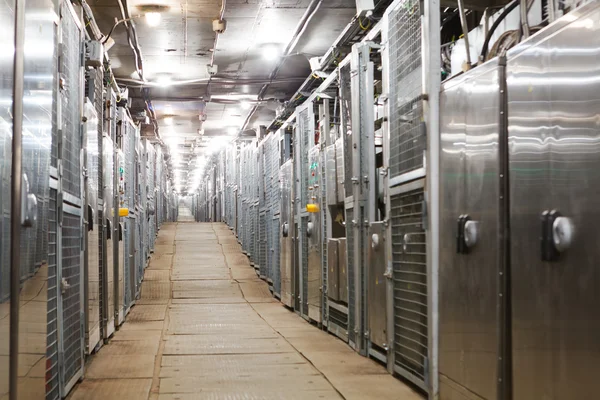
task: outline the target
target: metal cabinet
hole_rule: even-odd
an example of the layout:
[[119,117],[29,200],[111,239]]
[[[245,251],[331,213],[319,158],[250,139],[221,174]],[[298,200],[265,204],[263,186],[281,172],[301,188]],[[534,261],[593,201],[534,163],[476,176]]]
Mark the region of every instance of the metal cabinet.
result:
[[[314,146],[309,151],[307,168],[308,182],[308,194],[307,211],[308,211],[306,233],[308,249],[307,282],[307,289],[308,317],[315,322],[321,322],[321,314],[322,260],[321,256],[322,248],[321,216],[320,209],[322,203],[321,179],[321,163],[320,150],[318,146]],[[315,210],[308,210],[312,206]]]
[[82,138],[83,75],[82,56],[83,36],[82,27],[76,12],[70,3],[62,1],[60,11],[60,36],[62,44],[60,51],[59,75],[63,81],[58,96],[59,108],[58,165],[59,175],[57,203],[58,217],[57,259],[58,273],[58,356],[60,389],[61,395],[65,396],[83,374],[84,353],[83,288],[83,253],[82,242],[83,212],[81,156],[83,147]]
[[507,65],[510,196],[512,320],[513,399],[520,400],[536,398],[551,399],[581,399],[597,397],[600,347],[600,319],[596,316],[600,303],[600,274],[598,269],[600,234],[598,203],[600,196],[600,140],[598,124],[600,105],[600,86],[598,67],[600,56],[600,4],[593,2],[569,14],[509,53]]
[[[111,336],[115,329],[115,325],[122,323],[122,319],[117,317],[122,314],[117,307],[119,300],[122,296],[119,291],[119,281],[114,277],[118,276],[118,271],[121,266],[119,260],[115,255],[115,249],[118,255],[119,230],[118,229],[118,218],[112,218],[115,214],[114,167],[115,165],[114,160],[115,154],[113,141],[106,133],[102,140],[103,149],[102,153],[104,170],[103,171],[103,177],[104,205],[103,209],[104,225],[104,254],[104,267],[102,273],[102,314],[103,330],[105,339]],[[115,227],[115,220],[117,221],[117,225]]]
[[371,344],[377,346],[379,349],[372,349],[378,352],[387,351],[388,346],[387,341],[387,298],[386,257],[386,241],[384,231],[384,224],[381,222],[370,223],[369,232],[368,261],[368,274],[369,278],[367,290],[368,296],[367,304],[368,308],[367,312],[369,325],[369,337]]
[[498,309],[498,281],[500,254],[498,238],[500,160],[499,156],[501,92],[503,81],[503,68],[496,59],[443,84],[440,100],[441,118],[441,147],[440,208],[441,212],[439,294],[440,313],[439,320],[439,351],[440,395],[442,399],[462,398],[459,393],[471,393],[486,399],[497,399],[496,390],[499,340]]
[[281,301],[289,307],[293,307],[294,287],[292,265],[293,261],[292,257],[293,235],[294,237],[293,226],[292,201],[293,171],[293,165],[291,159],[281,166],[280,171],[280,191],[281,195],[280,214],[281,227],[280,244],[280,251]]
[[92,102],[86,101],[84,110],[85,122],[85,142],[86,174],[84,178],[86,206],[84,210],[85,226],[86,230],[85,234],[86,242],[85,248],[84,299],[86,319],[85,323],[86,353],[91,354],[99,343],[101,336],[100,312],[101,308],[101,299],[100,292],[101,280],[102,244],[100,232],[103,228],[102,220],[98,221],[99,207],[99,193],[98,189],[100,178],[100,162],[98,130],[98,115]]

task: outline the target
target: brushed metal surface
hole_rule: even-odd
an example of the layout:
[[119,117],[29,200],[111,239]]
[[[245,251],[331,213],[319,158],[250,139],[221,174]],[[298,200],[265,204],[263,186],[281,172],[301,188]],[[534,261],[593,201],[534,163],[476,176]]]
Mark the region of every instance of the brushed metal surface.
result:
[[338,252],[339,260],[338,258],[339,278],[339,300],[343,303],[348,304],[348,281],[347,258],[347,238],[339,238],[338,248]]
[[[312,227],[311,233],[308,237],[308,308],[309,318],[317,322],[321,322],[321,304],[322,298],[321,294],[322,282],[322,261],[321,254],[322,248],[321,233],[321,212],[315,212],[309,214],[308,220]],[[306,166],[308,177],[308,203],[316,204],[320,206],[322,203],[321,199],[322,193],[320,186],[322,182],[320,160],[321,160],[319,147],[315,146],[308,151],[308,165]]]
[[381,348],[387,348],[386,285],[387,278],[384,276],[386,269],[386,248],[384,227],[383,222],[375,222],[370,224],[369,230],[368,257],[368,298],[367,305],[368,309],[369,331],[370,341]]
[[293,183],[293,165],[291,159],[281,166],[280,171],[280,219],[282,226],[287,224],[287,237],[280,234],[280,248],[281,292],[281,301],[289,307],[293,307],[293,295],[294,289],[293,280],[292,261],[293,231],[292,196],[291,192]]
[[[9,380],[10,370],[9,364],[10,344],[9,336],[10,330],[11,289],[10,280],[11,271],[10,254],[11,239],[10,230],[10,201],[12,145],[12,116],[10,111],[13,97],[13,75],[14,51],[0,58],[0,68],[2,79],[0,79],[0,99],[9,105],[0,110],[0,150],[0,210],[2,214],[0,218],[1,235],[0,248],[0,321],[0,377],[0,398],[9,398],[10,394]],[[14,49],[14,23],[15,19],[14,8],[15,0],[7,0],[0,9],[0,47]],[[12,301],[19,301],[17,298]]]
[[[499,98],[499,69],[497,61],[492,61],[443,85],[440,99],[441,121],[441,180],[440,268],[439,373],[479,396],[488,399],[496,399],[497,348],[498,343],[496,306],[497,302],[498,244],[497,240],[498,218],[498,171]],[[475,221],[480,221],[480,241],[466,254],[457,254],[457,219],[466,213]],[[447,385],[440,385],[440,399],[453,398]]]
[[[44,235],[50,238],[48,218],[55,218],[48,215],[49,199],[49,173],[53,126],[53,109],[56,101],[53,96],[56,72],[55,60],[56,42],[54,18],[56,14],[54,2],[46,0],[33,0],[22,4],[25,10],[25,45],[23,57],[24,89],[23,98],[22,163],[23,173],[27,175],[29,183],[29,193],[35,195],[37,202],[37,221],[30,228],[21,228],[21,280],[20,299],[11,299],[20,302],[19,313],[19,339],[18,354],[11,354],[19,359],[18,388],[18,398],[44,398],[47,388],[51,398],[56,392],[56,379],[49,379],[46,387],[45,369],[55,371],[56,349],[47,337],[53,334],[56,327],[56,306],[55,295],[49,296],[47,292],[56,290],[56,267],[49,268],[48,245],[40,247],[36,244],[45,242]],[[1,45],[9,44],[2,53],[2,81],[0,95],[4,104],[0,116],[3,132],[10,132],[12,123],[10,115],[13,70],[4,63],[13,63],[13,37],[12,2],[5,2],[0,17],[3,24]],[[7,316],[0,323],[0,342],[8,342],[9,334]],[[11,160],[11,139],[10,135],[3,138],[4,144],[3,158],[10,164]],[[3,398],[4,355],[8,361],[8,352],[1,351],[0,358],[0,396]],[[10,187],[11,165],[4,165],[2,169],[3,187]],[[9,227],[10,216],[4,215],[4,232]],[[4,206],[8,206],[9,192],[2,193]],[[4,300],[0,288],[0,302]],[[5,239],[6,245],[10,247],[10,241]]]
[[331,145],[326,147],[325,150],[325,154],[326,164],[325,168],[326,172],[325,174],[326,184],[326,201],[328,206],[334,206],[338,203],[337,184],[336,153],[335,143]]
[[87,289],[86,314],[87,319],[86,328],[86,351],[90,355],[100,340],[100,271],[100,262],[101,258],[100,249],[100,236],[99,231],[102,227],[98,225],[98,182],[99,178],[98,129],[98,117],[92,103],[86,101],[84,106],[86,145],[86,162],[87,166],[86,187],[86,203],[93,213],[85,218],[88,224],[87,241],[85,251],[87,258],[86,273],[84,285]]
[[328,270],[327,279],[327,294],[330,299],[335,301],[339,301],[339,258],[338,251],[339,241],[336,239],[327,239],[327,266]]
[[[577,11],[572,12],[510,52],[507,68],[509,131],[510,200],[511,204],[512,315],[514,399],[589,399],[598,397],[598,375],[600,371],[600,320],[597,315],[600,304],[600,273],[598,269],[600,232],[598,202],[600,195],[600,139],[598,123],[600,119],[600,87],[599,72],[600,48],[600,4],[593,2]],[[573,221],[577,233],[571,247],[561,253],[556,262],[542,262],[540,252],[541,213],[547,210],[556,210]]]
[[343,138],[338,138],[335,142],[336,170],[336,184],[337,188],[336,192],[338,204],[343,203],[345,198],[345,184],[344,153],[344,142]]
[[114,278],[115,265],[119,260],[114,258],[114,246],[118,244],[119,240],[118,235],[114,234],[114,172],[114,152],[113,141],[109,135],[104,134],[102,140],[103,159],[102,164],[104,166],[103,177],[104,192],[103,196],[104,200],[104,208],[103,213],[106,232],[104,236],[105,242],[105,260],[104,265],[103,278],[106,282],[103,286],[102,300],[103,308],[103,322],[105,335],[108,336],[114,332],[115,320],[115,292],[120,295],[118,300],[122,300],[122,295],[115,286],[119,284]]

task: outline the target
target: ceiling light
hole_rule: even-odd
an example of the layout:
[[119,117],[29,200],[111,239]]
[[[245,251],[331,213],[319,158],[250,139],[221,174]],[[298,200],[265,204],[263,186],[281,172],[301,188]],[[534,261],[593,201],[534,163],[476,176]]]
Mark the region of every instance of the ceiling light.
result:
[[238,128],[234,127],[230,127],[228,130],[228,134],[232,136],[237,134],[238,132]]
[[153,27],[155,27],[159,25],[161,21],[161,14],[158,12],[147,12],[145,15],[147,25]]
[[164,119],[163,120],[166,125],[172,125],[173,123],[173,117],[169,116],[168,117],[164,117]]
[[242,109],[245,110],[249,110],[251,108],[251,104],[247,101],[242,101],[240,104]]
[[272,46],[266,46],[263,50],[263,56],[266,60],[270,61],[274,61],[275,60],[280,56],[280,51],[277,46],[270,45]]
[[158,77],[157,78],[156,83],[160,86],[165,87],[169,86],[172,84],[172,80],[170,76],[166,75],[162,75]]

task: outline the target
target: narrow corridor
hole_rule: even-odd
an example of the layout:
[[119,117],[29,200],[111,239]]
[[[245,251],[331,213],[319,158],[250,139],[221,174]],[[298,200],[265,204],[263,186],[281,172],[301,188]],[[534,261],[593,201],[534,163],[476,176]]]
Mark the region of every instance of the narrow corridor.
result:
[[309,324],[272,298],[267,284],[257,277],[231,231],[222,223],[174,223],[162,225],[142,287],[141,298],[132,309],[128,319],[105,347],[86,365],[86,378],[74,390],[71,399],[159,399],[164,400],[221,399],[421,399],[418,395],[400,381],[390,376],[382,366],[357,354],[341,341]]

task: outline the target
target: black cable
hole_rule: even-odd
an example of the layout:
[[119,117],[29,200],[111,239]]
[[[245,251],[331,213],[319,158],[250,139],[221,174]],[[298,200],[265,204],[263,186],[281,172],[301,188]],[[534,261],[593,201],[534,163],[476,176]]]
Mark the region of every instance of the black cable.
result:
[[504,10],[500,15],[494,22],[490,28],[484,42],[481,53],[480,58],[483,61],[485,61],[488,51],[489,43],[493,34],[499,25],[506,17],[511,11],[513,11],[520,2],[520,0],[513,0]]
[[117,20],[116,22],[111,29],[106,37],[103,39],[102,44],[105,44],[109,39],[113,33],[115,29],[118,25],[122,23],[131,20],[129,19],[120,19],[122,20]]

